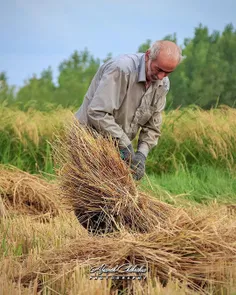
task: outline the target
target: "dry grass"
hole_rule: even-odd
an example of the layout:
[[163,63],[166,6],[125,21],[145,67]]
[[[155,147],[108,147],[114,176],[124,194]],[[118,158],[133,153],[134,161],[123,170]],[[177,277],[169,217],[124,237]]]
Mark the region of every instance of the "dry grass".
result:
[[[234,290],[236,274],[235,270],[236,252],[236,224],[234,216],[229,214],[227,207],[215,205],[209,208],[208,206],[185,210],[173,208],[173,214],[168,221],[169,227],[161,228],[150,233],[134,233],[122,232],[101,236],[93,236],[88,234],[86,230],[81,227],[72,213],[66,213],[50,219],[47,224],[41,223],[31,215],[14,215],[5,217],[0,220],[2,246],[0,250],[0,283],[6,294],[39,294],[62,294],[66,293],[73,294],[117,294],[118,287],[123,288],[114,281],[106,280],[98,282],[89,280],[88,268],[95,265],[99,266],[103,263],[113,266],[120,263],[128,262],[140,264],[147,264],[149,268],[148,278],[147,282],[134,282],[123,285],[130,290],[130,294],[188,294],[192,290],[197,290],[198,294],[215,294],[217,290]],[[157,281],[159,279],[163,282],[168,281],[167,287],[163,288]],[[219,294],[230,294],[232,293],[216,293]]]
[[105,138],[91,130],[84,128],[76,121],[69,128],[68,137],[64,138],[59,138],[55,149],[56,153],[55,157],[59,162],[61,167],[59,180],[62,193],[65,199],[71,203],[82,224],[90,224],[96,215],[98,222],[92,224],[95,232],[102,228],[106,228],[105,232],[111,232],[117,229],[125,229],[134,232],[148,232],[166,224],[169,216],[173,215],[173,208],[169,205],[159,201],[156,199],[139,192],[132,177],[132,172],[126,164],[122,161],[113,141],[109,138]]
[[71,116],[71,111],[68,109],[59,109],[55,111],[51,112],[41,112],[30,108],[27,112],[21,111],[17,109],[15,110],[10,108],[2,107],[0,109],[1,124],[0,131],[5,131],[10,133],[11,139],[13,136],[15,140],[19,141],[26,147],[29,142],[29,140],[35,144],[35,146],[39,146],[41,141],[46,138],[52,138],[54,133],[62,128],[64,120],[67,121]]
[[[166,204],[139,192],[137,185],[132,178],[132,173],[129,168],[121,159],[111,139],[103,137],[88,129],[80,126],[76,120],[68,131],[68,136],[57,142],[56,157],[62,166],[60,173],[60,183],[63,196],[70,201],[76,212],[80,213],[81,222],[90,221],[92,215],[99,215],[99,221],[96,225],[95,232],[101,227],[106,227],[106,232],[116,232],[114,236],[81,238],[59,252],[46,254],[44,265],[48,265],[54,270],[53,263],[58,270],[61,263],[68,263],[73,268],[76,262],[90,264],[91,260],[95,264],[107,263],[111,261],[115,264],[130,261],[134,263],[148,263],[154,271],[152,275],[166,281],[171,273],[172,278],[184,280],[193,288],[198,289],[213,281],[224,284],[230,280],[229,268],[236,263],[236,222],[228,217],[226,210],[222,215],[207,212],[207,214],[189,212]],[[31,271],[22,278],[28,281],[34,271]],[[48,271],[47,267],[42,269],[36,264],[36,268],[43,272]]]
[[[223,169],[227,168],[236,171],[235,160],[236,148],[236,142],[235,138],[236,126],[235,120],[236,112],[236,108],[223,107],[206,111],[199,109],[193,109],[189,108],[185,109],[174,110],[163,115],[162,134],[157,149],[148,157],[147,166],[150,172],[154,173],[176,171],[184,167],[190,167],[195,164],[200,165],[212,165]],[[50,161],[50,149],[48,143],[53,141],[55,132],[63,133],[63,125],[70,120],[72,114],[69,109],[60,109],[48,112],[43,112],[32,110],[25,112],[4,107],[0,107],[0,143],[4,151],[1,156],[1,160],[5,163],[11,162],[15,165],[20,165],[25,170],[30,168],[30,171],[35,171],[48,169],[48,158]],[[19,160],[15,161],[18,153]],[[38,166],[34,164],[37,162]]]
[[[191,289],[186,286],[191,286],[198,290],[196,294],[233,294],[231,293],[216,293],[216,290],[232,290],[235,285],[235,267],[230,267],[233,257],[235,245],[235,221],[227,215],[227,208],[215,205],[213,208],[205,207],[196,211],[189,212],[189,223],[184,225],[179,230],[171,231],[164,230],[147,234],[132,234],[125,232],[104,236],[91,236],[79,225],[73,214],[67,213],[51,219],[49,223],[40,223],[31,216],[14,216],[2,219],[0,223],[1,229],[1,241],[7,235],[7,243],[5,251],[1,247],[0,270],[0,286],[6,290],[4,294],[29,294],[36,294],[36,290],[42,294],[102,294],[112,294],[110,290],[117,292],[117,285],[115,281],[105,280],[96,282],[89,280],[89,267],[105,263],[114,267],[117,263],[128,262],[148,264],[149,268],[148,279],[145,283],[132,281],[127,287],[134,291],[128,294],[190,294]],[[168,279],[168,284],[164,289],[157,281],[159,277],[163,280]],[[20,245],[23,253],[18,251]]]
[[0,218],[6,216],[6,209],[1,196],[0,197]]
[[[122,232],[110,235],[98,237],[83,235],[57,250],[53,249],[40,254],[40,258],[33,261],[31,256],[25,259],[21,279],[22,284],[26,285],[37,278],[38,284],[42,283],[42,274],[49,276],[53,274],[53,280],[59,280],[65,273],[69,274],[73,273],[74,269],[77,265],[84,266],[101,266],[103,263],[112,267],[125,263],[140,264],[148,265],[150,278],[159,278],[161,282],[167,282],[170,277],[179,281],[186,282],[189,287],[200,292],[204,292],[204,288],[212,284],[215,288],[226,287],[236,279],[232,271],[236,261],[236,224],[235,220],[227,215],[227,209],[223,207],[217,209],[216,206],[212,209],[206,208],[202,211],[189,213],[187,221],[187,215],[185,213],[185,220],[179,218],[178,224],[173,224],[168,228],[163,228],[147,234],[131,234],[127,232]],[[172,218],[176,220],[182,215],[176,211],[176,216]],[[20,278],[16,275],[16,279]]]
[[[4,218],[0,220],[0,237],[2,241],[6,240],[4,247],[0,247],[0,293],[4,295],[27,294],[42,294],[46,295],[65,294],[108,294],[118,294],[113,281],[109,280],[97,281],[93,280],[89,280],[88,268],[73,259],[69,261],[72,256],[77,244],[80,239],[84,241],[90,241],[89,247],[91,247],[91,241],[94,237],[89,237],[87,232],[79,225],[74,215],[70,213],[52,218],[48,223],[42,223],[30,216],[15,215],[10,218]],[[171,279],[164,289],[156,278],[149,276],[145,285],[141,284],[137,281],[132,282],[133,290],[133,294],[186,294],[186,285],[179,286]],[[27,281],[27,275],[37,279],[31,282]],[[47,260],[50,252],[52,254],[52,260]],[[64,263],[59,263],[60,259],[58,255],[62,255],[61,257]],[[39,273],[46,269],[48,274]],[[69,245],[73,246],[69,255]],[[53,259],[54,256],[53,251],[57,256],[57,260]],[[19,278],[19,280],[14,280],[13,278]]]
[[226,106],[222,106],[217,109],[205,110],[195,107],[195,109],[178,110],[174,110],[165,115],[164,114],[163,137],[168,136],[168,141],[171,140],[172,144],[175,143],[176,151],[175,149],[175,154],[179,153],[183,153],[187,154],[185,149],[188,148],[189,155],[196,156],[196,161],[201,157],[197,154],[201,154],[206,160],[210,159],[213,163],[218,161],[223,163],[223,165],[235,170],[235,141],[236,123],[235,119],[236,113],[236,109]]
[[[113,142],[78,126],[74,125],[68,137],[59,139],[57,143],[56,158],[62,167],[59,174],[60,194],[66,203],[71,204],[75,211],[80,213],[81,222],[89,222],[92,216],[100,215],[100,224],[107,226],[107,232],[113,232],[106,235],[96,236],[90,235],[78,222],[72,213],[54,214],[51,205],[54,200],[52,196],[56,185],[43,182],[34,176],[16,173],[16,177],[5,172],[1,178],[3,190],[1,211],[3,216],[0,220],[2,243],[0,249],[1,256],[0,265],[0,278],[1,290],[8,294],[118,294],[118,288],[128,287],[128,294],[187,294],[195,291],[199,294],[230,294],[235,288],[236,270],[236,221],[231,209],[216,205],[210,207],[178,208],[168,205],[140,192],[137,184],[132,180],[132,173],[120,158]],[[147,282],[132,282],[122,285],[109,281],[90,281],[88,270],[90,266],[99,266],[103,263],[112,266],[125,262],[147,264],[149,269]],[[43,213],[50,212],[47,225],[34,218],[34,214],[41,214],[38,208],[47,208]],[[29,215],[18,215],[28,211],[30,200],[33,205]],[[169,282],[164,289],[156,280],[160,279],[162,283]],[[53,205],[59,210],[61,201]],[[177,134],[178,140],[182,141],[181,136]]]
[[51,216],[54,217],[64,210],[66,208],[66,204],[62,202],[58,188],[57,183],[49,183],[41,177],[32,175],[26,172],[20,170],[14,167],[0,166],[0,194],[1,200],[0,206],[1,215],[4,215],[13,213],[26,214],[30,214],[34,216],[39,215],[42,217],[47,217]]

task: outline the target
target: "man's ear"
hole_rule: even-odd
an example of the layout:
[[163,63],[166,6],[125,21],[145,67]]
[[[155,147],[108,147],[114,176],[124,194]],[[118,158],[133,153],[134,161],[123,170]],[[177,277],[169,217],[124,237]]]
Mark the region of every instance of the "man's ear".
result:
[[145,60],[147,61],[149,58],[150,54],[150,50],[148,49],[145,54]]

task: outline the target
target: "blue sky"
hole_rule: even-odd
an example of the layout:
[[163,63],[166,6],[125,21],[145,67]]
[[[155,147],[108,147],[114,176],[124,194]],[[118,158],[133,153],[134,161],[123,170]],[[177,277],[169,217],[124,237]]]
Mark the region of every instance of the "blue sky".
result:
[[33,73],[40,74],[43,69],[52,66],[55,81],[58,74],[57,70],[59,63],[70,56],[74,50],[82,51],[85,47],[97,58],[105,58],[108,52],[112,52],[113,56],[125,53],[131,53],[136,52],[139,45],[147,39],[154,41],[160,39],[169,34],[177,33],[178,43],[181,45],[185,37],[193,37],[195,27],[201,23],[209,27],[210,33],[214,30],[222,31],[227,23],[232,23],[236,29],[236,0],[196,0],[192,2],[185,0],[146,1],[134,0],[125,1],[121,0],[82,1],[78,0],[0,0],[0,26],[2,31],[0,41],[0,71],[6,71],[9,79],[9,83],[19,86],[23,85],[25,79],[31,77]]

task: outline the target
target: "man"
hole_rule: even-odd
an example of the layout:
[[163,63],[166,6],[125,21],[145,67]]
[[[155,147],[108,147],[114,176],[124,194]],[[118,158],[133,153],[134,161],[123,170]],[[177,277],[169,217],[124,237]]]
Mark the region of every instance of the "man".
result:
[[[167,76],[174,71],[177,66],[182,60],[181,49],[174,43],[170,41],[156,41],[146,53],[130,54],[123,55],[109,60],[100,67],[95,75],[85,96],[82,105],[75,115],[80,123],[91,126],[99,132],[110,135],[114,138],[118,140],[120,153],[123,160],[131,162],[131,167],[134,171],[134,178],[139,181],[143,176],[145,172],[145,162],[149,152],[156,145],[161,134],[160,130],[162,119],[161,113],[165,107],[166,101],[166,96],[169,90],[169,80]],[[137,152],[135,153],[131,142],[135,137],[140,129]]]

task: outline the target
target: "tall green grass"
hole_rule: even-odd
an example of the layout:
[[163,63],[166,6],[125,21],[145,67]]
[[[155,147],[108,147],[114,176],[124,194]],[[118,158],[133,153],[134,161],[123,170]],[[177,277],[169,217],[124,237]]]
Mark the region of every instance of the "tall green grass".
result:
[[60,109],[55,111],[46,113],[33,110],[29,110],[28,112],[23,112],[19,110],[14,110],[3,107],[0,110],[0,163],[13,165],[23,170],[33,173],[41,172],[54,173],[54,167],[51,144],[54,139],[54,134],[62,132],[64,123],[68,120],[71,115],[69,110]]
[[212,202],[223,203],[227,204],[232,203],[236,203],[236,175],[228,171],[221,168],[214,168],[206,165],[204,166],[194,166],[189,170],[180,170],[173,173],[162,173],[161,175],[153,174],[148,175],[143,179],[141,184],[142,188],[160,199],[171,204],[175,204],[186,203],[186,201],[208,204]]
[[[235,171],[236,165],[236,109],[225,107],[204,111],[196,107],[191,107],[181,110],[175,110],[163,115],[162,134],[158,144],[150,153],[147,160],[146,171],[150,174],[174,173],[183,169],[187,171],[192,167],[205,165],[225,170]],[[54,170],[51,147],[54,138],[54,134],[62,132],[64,123],[68,122],[72,114],[71,110],[67,109],[58,109],[54,111],[46,112],[42,112],[31,110],[27,112],[0,107],[0,162],[14,165],[24,170],[32,172],[44,171],[50,173]]]
[[195,165],[208,165],[217,168],[235,170],[236,166],[236,109],[225,107],[204,111],[196,107],[190,107],[183,110],[178,110],[172,111],[165,115],[163,120],[162,135],[157,146],[152,151],[149,155],[147,165],[147,171],[150,173],[173,172],[182,169],[188,169]]

